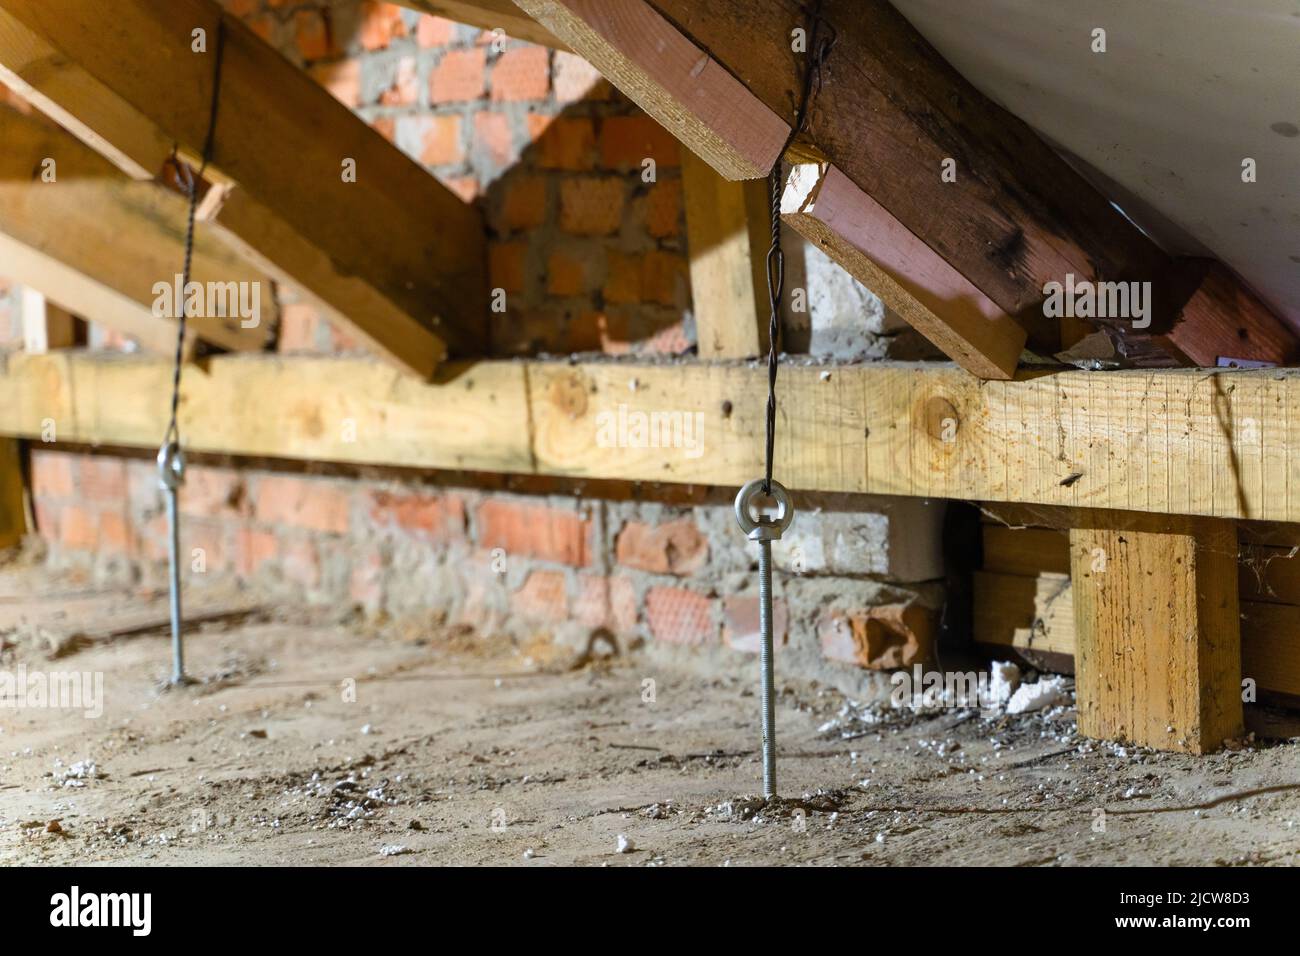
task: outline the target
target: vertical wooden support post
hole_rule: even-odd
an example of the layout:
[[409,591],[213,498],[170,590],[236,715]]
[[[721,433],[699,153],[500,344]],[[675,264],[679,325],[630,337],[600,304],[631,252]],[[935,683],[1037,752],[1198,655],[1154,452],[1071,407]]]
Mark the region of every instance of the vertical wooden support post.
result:
[[26,522],[24,501],[21,447],[18,439],[0,436],[0,548],[10,548],[20,543],[26,530]]
[[1070,538],[1076,636],[1076,674],[1080,733],[1090,737],[1122,740],[1159,749],[1203,754],[1242,734],[1241,655],[1236,532],[1234,522],[1217,519],[1156,517],[1101,512],[1096,526],[1071,529]]
[[25,286],[22,291],[22,319],[25,351],[34,354],[42,354],[54,349],[73,347],[76,343],[75,318],[71,313],[50,301],[41,292]]
[[683,148],[682,169],[693,304],[700,358],[740,358],[760,355],[768,349],[768,306],[765,259],[770,240],[768,185],[766,180],[728,181],[690,151]]

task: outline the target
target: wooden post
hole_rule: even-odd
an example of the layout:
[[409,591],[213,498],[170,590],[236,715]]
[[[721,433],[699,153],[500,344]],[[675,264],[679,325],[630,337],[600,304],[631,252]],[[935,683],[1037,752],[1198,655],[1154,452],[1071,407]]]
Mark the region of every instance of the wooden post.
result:
[[728,181],[688,150],[683,150],[682,171],[687,223],[692,296],[700,358],[744,358],[758,355],[767,350],[768,305],[765,258],[770,239],[767,180]]
[[0,549],[19,545],[26,530],[21,450],[20,441],[14,438],[0,437]]
[[1124,740],[1143,746],[1200,754],[1218,749],[1224,740],[1243,735],[1236,531],[1233,522],[1206,518],[1164,518],[1103,512],[1096,526],[1071,529],[1070,538],[1077,648],[1076,663],[1079,732],[1089,737]]

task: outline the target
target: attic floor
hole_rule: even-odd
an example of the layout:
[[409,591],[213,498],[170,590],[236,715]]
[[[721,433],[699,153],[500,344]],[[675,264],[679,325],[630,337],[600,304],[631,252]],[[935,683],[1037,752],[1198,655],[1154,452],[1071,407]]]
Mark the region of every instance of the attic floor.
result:
[[[778,714],[782,791],[810,797],[766,811],[742,799],[759,788],[753,662],[739,660],[727,671],[644,653],[579,666],[548,643],[529,646],[432,626],[382,627],[289,607],[201,627],[188,641],[190,671],[203,682],[184,690],[158,691],[169,660],[168,639],[160,629],[105,639],[61,641],[53,659],[49,635],[86,620],[101,634],[112,621],[158,609],[159,599],[101,591],[34,566],[0,568],[0,669],[103,673],[103,715],[95,719],[70,709],[0,708],[0,863],[668,865],[701,864],[1039,864],[1300,864],[1300,742],[1268,742],[1202,759],[1127,750],[1075,738],[1072,712],[986,720],[968,711],[854,722],[819,732],[844,706],[838,691],[808,684],[788,685]],[[646,678],[655,680],[655,701],[642,700]],[[347,680],[355,680],[355,701],[344,699]],[[633,849],[616,851],[622,834]]]

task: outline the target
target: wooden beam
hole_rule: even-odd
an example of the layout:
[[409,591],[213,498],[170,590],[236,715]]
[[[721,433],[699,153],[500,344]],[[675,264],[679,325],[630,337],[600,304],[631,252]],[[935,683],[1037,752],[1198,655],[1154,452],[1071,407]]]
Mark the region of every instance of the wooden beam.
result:
[[[847,366],[788,366],[782,370],[776,452],[779,479],[796,490],[885,494],[1300,522],[1300,496],[1288,493],[1291,476],[1300,472],[1300,371],[1194,371],[1066,372],[984,384],[954,366],[882,362]],[[184,432],[197,450],[243,455],[586,478],[738,486],[761,472],[767,370],[744,363],[663,365],[633,362],[486,362],[451,365],[432,385],[404,380],[390,368],[362,359],[290,359],[243,353],[213,358],[204,375],[185,376],[182,407]],[[10,356],[0,379],[0,434],[38,437],[42,418],[57,417],[61,441],[155,446],[171,369],[166,361],[142,357],[104,359],[72,350],[43,356]],[[649,422],[627,418],[635,412],[679,428],[674,447],[639,441]],[[277,414],[266,415],[266,395],[276,395]]]
[[[152,183],[134,182],[74,137],[47,122],[0,107],[0,138],[6,145],[0,157],[0,233],[28,250],[14,253],[4,267],[61,306],[140,341],[144,348],[164,351],[174,348],[175,322],[154,313],[157,283],[173,284],[183,265],[187,210],[184,199]],[[196,233],[190,280],[200,283],[236,283],[236,290],[247,290],[250,318],[239,316],[237,299],[230,315],[191,314],[197,336],[229,350],[261,350],[278,318],[271,277],[246,263],[216,236],[201,228]],[[69,271],[81,277],[69,280]]]
[[146,307],[56,259],[16,241],[0,231],[0,269],[23,285],[36,290],[65,309],[132,339],[145,351],[161,355],[174,351],[176,335],[175,327],[158,319]]
[[770,241],[768,185],[764,179],[738,182],[725,179],[687,149],[682,155],[682,176],[687,225],[692,300],[700,358],[747,358],[767,351],[769,308],[766,277],[766,254]]
[[[225,31],[219,110],[210,172],[215,180],[235,186],[214,216],[239,242],[279,268],[279,272],[332,307],[332,316],[359,330],[397,365],[427,377],[450,348],[470,353],[480,346],[486,321],[485,234],[479,212],[462,201],[211,0],[175,0],[166,4],[129,0],[109,5],[87,5],[76,0],[0,0],[0,61],[17,81],[77,120],[92,146],[108,144],[107,154],[126,157],[132,167],[157,174],[175,142],[190,161],[201,153],[208,125],[219,22]],[[196,29],[206,30],[206,52],[192,52]],[[355,178],[343,174],[355,164]]]
[[[837,34],[803,138],[790,149],[793,157],[825,159],[1033,336],[1046,334],[1042,305],[1048,283],[1068,280],[1152,282],[1151,327],[1139,330],[1126,317],[1105,319],[1125,344],[1125,353],[1147,362],[1188,361],[1188,347],[1171,347],[1170,331],[1180,322],[1184,342],[1218,341],[1220,295],[1191,299],[1183,265],[1176,263],[1021,121],[984,96],[951,67],[886,0],[827,0],[820,9]],[[724,175],[740,178],[765,176],[787,140],[801,95],[807,57],[792,44],[792,30],[807,24],[804,6],[795,0],[710,0],[517,0],[520,6],[596,65],[609,79]],[[1275,317],[1268,316],[1269,331],[1244,344],[1290,335]],[[1265,348],[1239,358],[1269,358]]]
[[974,286],[910,232],[886,210],[859,189],[832,165],[808,163],[792,167],[781,202],[782,218],[809,240],[821,246],[828,254],[960,366],[982,379],[1008,379],[1013,376],[1028,333]]
[[75,318],[71,312],[50,301],[36,289],[23,286],[21,300],[24,348],[28,353],[39,354],[55,349],[70,348],[76,344]]
[[[1066,670],[1072,670],[1077,646],[1073,604],[1073,587],[1067,576],[1043,572],[1036,577],[983,571],[975,573],[974,640],[994,651],[1008,650],[1034,658],[1061,663]],[[1300,631],[1300,606],[1241,600],[1242,677],[1254,679],[1259,690],[1300,696],[1300,642],[1294,638]]]
[[428,14],[439,16],[488,31],[500,29],[509,37],[557,49],[566,49],[565,45],[549,31],[523,12],[510,0],[396,0],[397,4]]
[[9,548],[20,544],[26,531],[26,516],[21,448],[21,442],[15,439],[0,437],[0,549]]
[[1232,522],[1198,519],[1177,520],[1166,518],[1151,522],[1151,531],[1096,527],[1071,529],[1071,571],[1076,631],[1076,679],[1079,732],[1090,737],[1125,740],[1144,746],[1202,754],[1219,748],[1224,740],[1242,736],[1241,651],[1236,532]]

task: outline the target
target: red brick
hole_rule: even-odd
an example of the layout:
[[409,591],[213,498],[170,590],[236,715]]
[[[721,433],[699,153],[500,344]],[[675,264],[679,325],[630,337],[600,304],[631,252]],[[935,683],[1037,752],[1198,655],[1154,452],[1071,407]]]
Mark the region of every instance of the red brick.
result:
[[225,552],[223,525],[215,521],[190,520],[181,524],[181,563],[184,575],[194,574],[194,549],[203,549],[204,573],[216,573],[223,569],[228,558]]
[[62,509],[60,523],[60,541],[65,547],[77,550],[94,550],[98,542],[98,529],[94,514],[81,506],[69,504]]
[[417,42],[422,48],[431,48],[445,45],[451,42],[454,30],[454,25],[452,21],[438,16],[423,15],[418,22],[416,34]]
[[215,468],[204,466],[189,466],[186,470],[185,480],[180,490],[179,499],[180,510],[185,514],[214,517],[224,515],[231,516],[247,514],[248,510],[246,491],[242,475],[233,469]]
[[106,503],[120,503],[125,501],[127,496],[126,468],[124,459],[105,456],[83,456],[80,460],[79,474],[81,498],[88,501]]
[[533,115],[529,119],[530,136],[537,144],[537,163],[541,168],[577,171],[585,171],[593,169],[596,163],[595,144],[595,129],[592,119],[583,117],[570,117],[557,118],[547,124],[543,132],[534,135]]
[[686,353],[695,343],[687,336],[684,320],[678,319],[657,330],[642,342],[640,350],[642,353],[675,355]]
[[340,52],[336,46],[331,25],[326,14],[319,10],[305,9],[294,13],[295,41],[298,49],[305,61],[311,61],[330,58]]
[[503,548],[508,557],[530,557],[576,566],[585,566],[590,563],[589,520],[575,512],[556,509],[545,505],[522,504],[494,499],[483,502],[477,510],[478,546],[483,549]]
[[265,564],[275,559],[278,552],[278,543],[275,534],[262,530],[244,527],[237,531],[235,545],[235,568],[242,577],[250,577],[258,573]]
[[70,498],[74,496],[73,481],[72,456],[63,453],[33,450],[31,454],[31,477],[33,494],[48,498]]
[[280,326],[277,349],[283,353],[300,351],[311,352],[319,352],[317,331],[323,320],[317,309],[307,303],[291,303],[282,307],[280,315]]
[[326,89],[338,100],[353,109],[361,105],[360,80],[361,67],[359,61],[351,59],[334,62],[318,64],[311,67],[308,72],[316,82]]
[[590,627],[606,626],[618,633],[629,633],[635,630],[637,622],[637,604],[634,586],[630,580],[621,576],[582,575],[579,580],[579,595],[574,604],[573,612],[576,620]]
[[[723,638],[725,643],[733,649],[759,654],[761,648],[761,639],[759,598],[755,595],[725,597],[723,604]],[[773,643],[776,650],[783,648],[788,643],[788,610],[784,601],[776,600],[773,606]]]
[[393,40],[407,35],[407,30],[403,20],[401,8],[395,4],[366,0],[361,7],[361,22],[359,36],[362,47],[368,51],[386,49]]
[[364,350],[365,347],[355,334],[342,324],[337,324],[333,321],[325,320],[333,352],[339,353]]
[[651,188],[646,198],[646,225],[650,235],[656,238],[665,238],[677,235],[680,230],[682,203],[682,184],[680,179],[658,181]]
[[132,537],[131,530],[123,512],[107,510],[99,514],[98,527],[99,532],[97,550],[102,553],[116,555],[128,555],[132,550]]
[[522,586],[512,597],[512,609],[523,618],[556,622],[563,621],[568,615],[566,583],[563,571],[535,570],[530,573]]
[[935,622],[934,612],[914,604],[890,604],[847,612],[839,611],[831,613],[819,622],[818,632],[823,654],[828,659],[875,669],[895,669],[930,660],[934,646]]
[[521,293],[525,290],[527,273],[526,266],[528,246],[526,242],[517,242],[491,243],[489,247],[489,277],[492,288],[502,288],[508,293]]
[[475,145],[483,149],[497,167],[507,167],[514,164],[516,157],[509,120],[503,113],[483,111],[475,114],[474,141]]
[[590,291],[592,258],[588,255],[573,255],[557,249],[548,257],[547,268],[547,293],[556,296],[578,296]]
[[432,495],[409,493],[394,493],[375,491],[370,496],[370,516],[377,526],[395,528],[439,541],[447,541],[464,537],[466,518],[463,500],[457,495]]
[[228,0],[224,5],[227,12],[236,17],[243,18],[248,16],[258,11],[260,4],[259,0]]
[[545,47],[530,45],[510,49],[501,54],[494,65],[491,80],[493,100],[510,102],[543,99],[548,95],[550,87],[549,52]]
[[645,599],[646,616],[654,639],[676,644],[697,645],[713,642],[717,629],[712,617],[712,600],[706,596],[689,590],[671,587],[656,587],[648,590]]
[[405,57],[398,61],[392,85],[381,93],[379,103],[388,106],[405,106],[414,105],[418,100],[419,92],[416,61],[413,57]]
[[687,294],[689,278],[687,261],[684,256],[657,250],[651,250],[645,254],[642,264],[641,298],[643,302],[651,302],[666,306],[681,305]]
[[519,174],[508,177],[504,185],[500,219],[502,227],[507,230],[531,229],[541,225],[546,221],[547,199],[547,178],[528,174]]
[[482,49],[448,50],[431,74],[431,98],[435,104],[476,100],[483,95],[486,54]]
[[554,58],[554,85],[556,100],[563,105],[583,100],[593,101],[609,99],[610,86],[596,69],[584,59],[566,51],[556,51]]
[[603,290],[603,295],[606,302],[612,304],[640,304],[642,295],[643,267],[643,257],[638,255],[628,255],[610,249],[607,257],[608,267],[606,280]]
[[475,176],[450,176],[448,177],[439,177],[440,181],[458,197],[462,202],[471,203],[478,198],[480,191],[480,182]]
[[657,168],[672,167],[680,164],[680,148],[676,139],[654,120],[644,115],[605,118],[600,133],[600,150],[602,163],[606,168],[623,170],[640,169],[645,158],[654,158]]
[[684,517],[654,526],[635,521],[627,522],[618,535],[616,542],[617,561],[622,565],[653,573],[684,576],[696,572],[708,562],[709,542],[690,518]]
[[423,133],[420,160],[427,165],[448,165],[462,162],[466,156],[461,135],[461,117],[452,115],[427,117],[427,126]]
[[622,223],[625,197],[625,185],[622,179],[614,177],[577,177],[563,180],[560,185],[560,223],[563,230],[578,235],[608,235],[616,232]]
[[377,117],[371,123],[371,127],[391,143],[395,143],[396,137],[396,118],[389,116],[384,117]]
[[318,585],[320,578],[320,568],[317,550],[310,541],[293,541],[284,546],[280,552],[280,565],[284,575],[288,579],[309,588]]
[[264,476],[258,480],[253,492],[255,497],[255,516],[259,522],[289,525],[322,532],[345,533],[349,527],[349,500],[347,492],[341,487],[322,481],[286,476]]
[[61,505],[37,498],[33,503],[36,525],[36,532],[49,543],[59,540],[59,517],[61,509]]

